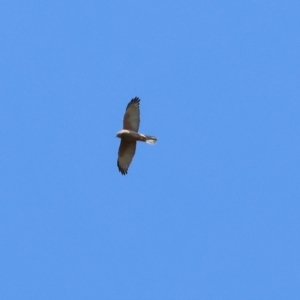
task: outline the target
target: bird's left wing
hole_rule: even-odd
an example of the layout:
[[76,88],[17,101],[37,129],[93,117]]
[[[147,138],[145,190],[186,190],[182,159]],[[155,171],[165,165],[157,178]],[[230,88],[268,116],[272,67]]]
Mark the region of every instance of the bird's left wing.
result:
[[126,108],[126,110],[123,121],[123,128],[129,130],[134,130],[132,131],[138,132],[140,121],[140,111],[139,107],[140,99],[137,97],[135,97],[129,102]]

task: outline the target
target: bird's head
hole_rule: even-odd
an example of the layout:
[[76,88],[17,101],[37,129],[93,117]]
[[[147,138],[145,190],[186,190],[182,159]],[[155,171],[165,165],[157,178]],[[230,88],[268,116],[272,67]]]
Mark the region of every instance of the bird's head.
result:
[[123,129],[118,132],[117,133],[116,137],[122,138],[127,137],[125,136],[129,134],[129,130]]
[[121,138],[122,130],[118,132],[117,131],[116,137]]

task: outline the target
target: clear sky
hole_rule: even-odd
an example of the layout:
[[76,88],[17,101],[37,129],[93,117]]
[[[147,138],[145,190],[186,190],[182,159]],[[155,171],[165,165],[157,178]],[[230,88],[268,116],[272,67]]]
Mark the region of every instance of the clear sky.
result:
[[[0,6],[0,134],[1,138],[0,199],[0,299],[76,299],[200,299],[233,300],[300,299],[300,62],[300,1],[74,1],[50,0],[14,1],[2,0]],[[158,136],[158,143],[154,146],[140,143],[128,174],[123,177],[118,171],[116,163],[119,141],[115,133],[120,130],[126,105],[135,95],[141,98],[141,132]]]

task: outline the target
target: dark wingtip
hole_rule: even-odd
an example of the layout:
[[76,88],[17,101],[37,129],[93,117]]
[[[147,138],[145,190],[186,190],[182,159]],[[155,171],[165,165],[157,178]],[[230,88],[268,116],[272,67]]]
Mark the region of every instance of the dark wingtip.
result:
[[127,174],[127,170],[123,170],[121,169],[120,171],[122,175],[126,175]]
[[130,105],[135,104],[139,107],[140,99],[139,97],[135,97],[133,98],[132,98],[130,102],[128,104],[126,108],[127,109]]
[[117,164],[119,171],[122,175],[126,175],[128,173],[128,169],[124,169],[120,167],[119,163],[117,161]]

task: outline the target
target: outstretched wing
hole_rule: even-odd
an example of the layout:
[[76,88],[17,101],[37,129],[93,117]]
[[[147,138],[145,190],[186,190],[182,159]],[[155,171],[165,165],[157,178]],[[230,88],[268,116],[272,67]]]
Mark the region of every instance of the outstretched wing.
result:
[[122,139],[119,147],[118,155],[118,159],[117,164],[119,170],[122,174],[123,175],[127,174],[129,166],[134,156],[136,148],[136,141],[129,141]]
[[140,112],[139,105],[140,99],[137,97],[135,97],[129,102],[126,108],[126,110],[123,121],[123,129],[132,130],[136,132],[138,132],[140,121]]

